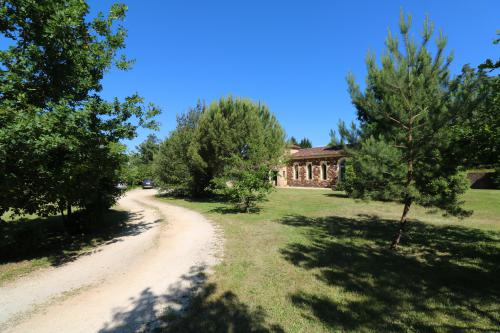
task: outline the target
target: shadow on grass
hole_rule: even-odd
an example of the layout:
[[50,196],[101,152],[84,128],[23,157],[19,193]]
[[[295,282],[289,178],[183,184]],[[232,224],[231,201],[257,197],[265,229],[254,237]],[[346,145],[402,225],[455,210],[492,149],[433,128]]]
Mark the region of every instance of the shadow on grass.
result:
[[281,251],[284,258],[297,266],[314,271],[317,278],[323,283],[339,290],[338,298],[332,298],[321,294],[298,292],[290,295],[291,302],[335,330],[347,331],[422,332],[500,332],[500,233],[456,226],[436,226],[412,221],[400,252],[388,251],[389,239],[395,228],[395,221],[383,220],[376,217],[362,216],[355,218],[332,217],[322,218],[310,218],[302,216],[289,216],[282,220],[283,224],[302,228],[308,237],[308,242],[290,244]]
[[254,310],[250,309],[247,305],[240,301],[236,295],[230,291],[226,291],[220,295],[215,296],[217,288],[215,284],[207,284],[203,288],[193,299],[186,312],[177,316],[173,316],[167,317],[167,326],[162,332],[259,332],[263,333],[278,332],[285,332],[279,325],[267,325],[265,321],[265,313],[260,307]]
[[[138,297],[131,300],[132,305],[125,310],[117,309],[111,321],[106,324],[98,333],[111,333],[144,331],[167,332],[202,332],[206,333],[217,332],[260,332],[264,333],[277,332],[285,332],[277,326],[266,326],[264,313],[260,308],[253,311],[240,301],[234,293],[226,292],[220,295],[216,295],[216,284],[206,284],[205,266],[197,266],[191,268],[189,273],[181,277],[180,281],[168,288],[164,294],[154,294],[149,288],[142,291]],[[165,312],[160,305],[169,309]]]
[[185,196],[168,193],[162,193],[157,196],[161,198],[181,199],[188,202],[205,204],[209,203],[214,204],[218,204],[219,206],[209,210],[208,213],[227,214],[257,214],[261,212],[262,208],[258,206],[256,207],[251,207],[248,212],[245,211],[233,204],[224,199],[219,196],[192,197]]
[[109,210],[96,226],[77,233],[68,233],[64,226],[62,218],[58,216],[8,222],[0,224],[0,265],[8,263],[47,257],[54,267],[76,259],[82,255],[82,250],[88,247],[120,241],[119,237],[137,235],[152,227],[157,221],[149,223],[143,222],[137,222],[142,216],[141,212],[130,213],[123,211]]
[[228,206],[220,206],[213,209],[209,211],[210,213],[227,214],[258,214],[262,211],[260,207],[253,207],[251,208],[247,211],[245,211],[240,208],[235,207],[231,205],[226,205]]
[[343,192],[337,192],[339,193],[334,192],[330,193],[327,193],[323,195],[329,197],[344,198],[349,198],[347,194]]
[[215,203],[221,203],[223,202],[219,196],[214,195],[198,196],[192,197],[184,194],[180,194],[173,192],[161,192],[156,195],[156,196],[160,198],[182,199],[183,200],[190,202],[201,203],[208,203],[206,202]]

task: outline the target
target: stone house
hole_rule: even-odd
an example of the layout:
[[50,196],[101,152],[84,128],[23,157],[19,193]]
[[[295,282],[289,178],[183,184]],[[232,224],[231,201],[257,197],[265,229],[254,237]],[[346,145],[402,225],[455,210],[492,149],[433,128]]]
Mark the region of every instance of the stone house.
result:
[[276,177],[274,179],[275,186],[280,187],[290,187],[288,186],[301,187],[334,188],[344,176],[345,162],[345,154],[341,147],[326,147],[302,148],[294,146],[289,149],[289,152],[285,158],[286,162],[282,166],[278,168]]

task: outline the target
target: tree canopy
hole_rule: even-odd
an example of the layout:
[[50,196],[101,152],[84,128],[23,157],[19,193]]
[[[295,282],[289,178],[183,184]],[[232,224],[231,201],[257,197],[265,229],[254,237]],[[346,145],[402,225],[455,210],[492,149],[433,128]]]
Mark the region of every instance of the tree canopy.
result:
[[102,88],[101,83],[104,73],[114,66],[122,70],[130,68],[131,62],[118,52],[125,47],[126,31],[122,24],[127,8],[121,4],[113,4],[107,15],[100,13],[93,19],[88,19],[89,7],[84,1],[70,0],[31,1],[27,0],[1,0],[0,5],[0,33],[11,41],[10,46],[0,52],[0,156],[0,215],[8,209],[18,213],[37,213],[42,215],[66,211],[70,215],[72,206],[95,212],[110,206],[119,194],[116,185],[119,179],[119,169],[124,160],[124,148],[118,141],[134,137],[138,126],[157,128],[153,117],[160,111],[153,105],[145,106],[143,98],[138,95],[129,96],[123,100],[105,101],[98,95]]
[[295,137],[293,135],[288,141],[288,145],[294,146],[298,146],[298,143]]
[[461,156],[463,165],[469,168],[482,167],[492,167],[499,164],[500,152],[500,81],[498,76],[489,76],[483,69],[475,70],[468,66],[464,66],[461,74],[452,83],[452,87],[454,91],[452,98],[458,112],[451,126],[454,136],[455,155],[460,158]]
[[200,188],[196,182],[201,176],[194,167],[189,148],[194,139],[195,133],[200,116],[205,109],[205,105],[199,102],[196,106],[190,109],[187,113],[177,116],[177,126],[160,145],[157,156],[155,155],[153,167],[155,180],[159,188],[173,193],[179,195],[190,196],[199,192]]
[[256,103],[246,99],[227,97],[211,103],[200,116],[194,139],[189,148],[194,167],[197,172],[199,191],[203,192],[214,178],[223,175],[225,170],[233,167],[235,163],[251,168],[263,166],[270,168],[276,166],[283,153],[285,133],[275,117],[264,104]]
[[312,148],[312,143],[308,138],[304,137],[299,143],[298,145],[302,148]]
[[[268,187],[271,170],[277,166],[284,152],[285,142],[285,133],[275,117],[264,104],[253,102],[247,99],[227,97],[214,102],[207,107],[199,105],[177,120],[177,127],[162,144],[155,165],[155,173],[164,189],[176,190],[195,196],[210,193],[223,194],[233,198],[240,198],[248,204],[255,200],[260,200],[264,197],[256,193]],[[239,194],[231,192],[238,190]]]
[[135,148],[135,151],[129,152],[126,157],[126,161],[121,169],[121,181],[122,181],[130,185],[139,185],[146,179],[153,179],[153,162],[155,155],[159,152],[160,141],[155,134],[149,134],[146,139]]

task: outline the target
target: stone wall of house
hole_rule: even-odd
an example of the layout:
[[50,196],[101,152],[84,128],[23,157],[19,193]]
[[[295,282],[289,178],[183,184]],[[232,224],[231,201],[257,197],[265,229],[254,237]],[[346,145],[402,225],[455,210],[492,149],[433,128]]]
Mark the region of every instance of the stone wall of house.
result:
[[288,186],[287,181],[287,166],[285,165],[278,168],[277,172],[278,172],[277,176],[276,183],[275,185],[279,187],[284,187]]
[[[330,157],[328,158],[317,158],[294,160],[289,162],[286,168],[286,182],[288,186],[309,187],[314,187],[331,188],[336,184],[338,177],[338,172],[337,168],[339,157]],[[321,165],[323,162],[327,162],[327,179],[323,180],[321,177]],[[312,179],[307,179],[307,166],[310,162],[312,166]],[[295,174],[294,167],[297,164],[299,168],[299,179],[294,179]]]

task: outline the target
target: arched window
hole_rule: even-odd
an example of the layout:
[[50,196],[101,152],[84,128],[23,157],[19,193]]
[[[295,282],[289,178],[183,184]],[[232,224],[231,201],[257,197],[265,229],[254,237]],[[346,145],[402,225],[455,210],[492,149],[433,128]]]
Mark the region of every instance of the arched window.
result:
[[326,162],[323,162],[321,165],[321,176],[322,180],[327,180],[327,166]]
[[297,180],[299,179],[299,168],[297,164],[295,164],[294,167],[294,179]]
[[307,166],[307,179],[310,180],[312,179],[312,165],[310,162]]

